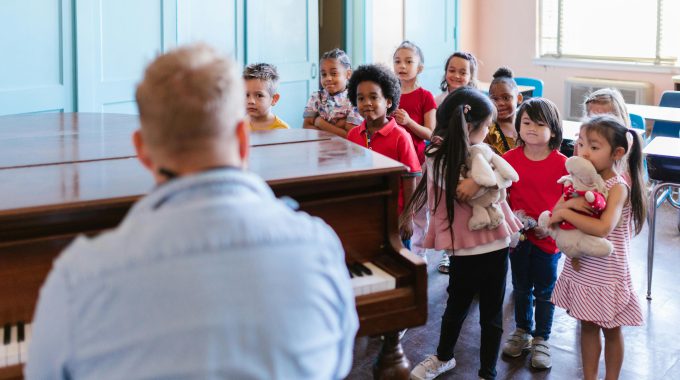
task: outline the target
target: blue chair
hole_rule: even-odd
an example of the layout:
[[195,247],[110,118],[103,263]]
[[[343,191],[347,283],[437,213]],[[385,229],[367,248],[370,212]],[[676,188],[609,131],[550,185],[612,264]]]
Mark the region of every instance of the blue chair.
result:
[[[633,113],[629,113],[629,116],[631,123],[632,128],[644,131],[641,136],[642,138],[643,147],[649,142],[646,136],[646,126],[645,119],[641,116]],[[648,175],[647,164],[646,160],[643,160],[643,166],[644,180],[647,181],[648,179]]]
[[517,77],[514,78],[517,85],[528,86],[533,86],[534,90],[531,97],[543,97],[543,88],[544,84],[542,80],[534,78],[524,77]]
[[629,116],[631,123],[632,127],[635,129],[645,130],[645,119],[641,116],[636,114],[630,113]]
[[[663,121],[655,121],[652,131],[651,137],[662,136],[673,137],[677,138],[680,137],[680,123]],[[659,106],[680,108],[680,91],[665,91],[662,95]]]

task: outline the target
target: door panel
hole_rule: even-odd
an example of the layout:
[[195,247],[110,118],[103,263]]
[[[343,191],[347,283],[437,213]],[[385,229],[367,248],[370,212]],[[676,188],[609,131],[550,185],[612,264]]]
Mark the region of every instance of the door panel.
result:
[[134,98],[135,85],[141,80],[145,66],[159,54],[176,43],[176,2],[167,0],[145,1],[125,0],[78,1],[76,7],[77,20],[78,82],[78,110],[84,112],[112,112],[137,113]]
[[190,0],[180,0],[178,4],[177,25],[178,44],[197,42],[204,42],[216,48],[219,52],[229,55],[242,62],[243,58],[243,0],[203,0],[199,2]]
[[419,76],[419,81],[423,87],[432,92],[435,96],[441,92],[439,85],[444,73],[444,66],[446,59],[456,50],[455,33],[457,10],[457,0],[404,0],[404,29],[405,39],[410,40],[415,43],[422,49],[425,56],[425,68]]
[[245,8],[246,16],[246,63],[264,62],[276,65],[280,76],[279,90],[281,101],[274,107],[273,112],[293,128],[300,128],[303,120],[302,115],[307,100],[313,91],[318,90],[318,0],[281,0],[276,2],[251,0],[246,2]]
[[38,0],[29,2],[24,0],[6,0],[0,2],[0,53],[3,52],[0,62],[0,115],[22,113],[54,111],[73,111],[74,103],[73,86],[72,1],[46,0]]

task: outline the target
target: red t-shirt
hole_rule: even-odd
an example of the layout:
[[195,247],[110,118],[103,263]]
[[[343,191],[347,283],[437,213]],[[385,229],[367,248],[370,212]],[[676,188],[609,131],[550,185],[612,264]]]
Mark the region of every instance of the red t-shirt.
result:
[[[398,126],[394,118],[389,118],[389,122],[372,135],[369,142],[366,132],[366,121],[350,130],[347,136],[348,140],[362,146],[382,154],[407,166],[409,172],[403,176],[416,176],[421,174],[421,167],[416,154],[411,137],[403,128]],[[400,185],[398,203],[398,211],[400,214],[404,206],[403,187],[400,180]]]
[[[401,94],[399,107],[407,112],[410,118],[420,125],[424,125],[425,115],[429,111],[437,108],[433,95],[428,91],[421,87],[407,94]],[[403,128],[411,135],[418,158],[421,165],[424,161],[424,157],[425,141],[414,134],[406,127]]]
[[[524,210],[527,215],[537,220],[539,215],[546,210],[551,210],[563,194],[563,185],[557,183],[558,178],[568,174],[565,167],[566,156],[554,149],[545,159],[538,161],[532,161],[525,156],[523,147],[517,147],[505,153],[503,157],[517,172],[519,176],[519,181],[512,184],[508,191],[508,203],[513,211]],[[529,241],[546,253],[558,253],[555,241],[551,238],[537,239],[533,231],[529,231],[527,235]]]

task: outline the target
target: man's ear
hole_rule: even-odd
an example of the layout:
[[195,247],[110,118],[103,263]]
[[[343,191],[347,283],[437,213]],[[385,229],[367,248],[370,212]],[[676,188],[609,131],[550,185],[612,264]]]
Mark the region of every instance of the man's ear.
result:
[[236,128],[236,133],[238,141],[239,149],[239,154],[240,158],[244,161],[244,165],[248,158],[249,154],[249,128],[244,121],[239,121]]
[[388,108],[392,107],[393,102],[392,99],[388,98],[386,100],[386,105],[387,107],[385,108],[390,109]]
[[348,80],[349,80],[352,74],[352,69],[347,69],[346,72],[346,76]]
[[274,106],[278,102],[280,98],[280,94],[279,93],[276,93],[272,96],[272,100],[271,105]]
[[149,170],[153,171],[153,163],[142,137],[141,130],[137,129],[132,135],[133,143],[136,153],[138,159],[143,166]]
[[518,92],[517,100],[517,104],[521,104],[524,98],[523,97],[522,93],[520,92]]

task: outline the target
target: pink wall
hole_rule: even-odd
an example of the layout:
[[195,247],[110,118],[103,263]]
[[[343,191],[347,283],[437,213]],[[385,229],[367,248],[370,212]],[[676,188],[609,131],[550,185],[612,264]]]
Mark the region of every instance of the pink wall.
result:
[[613,70],[588,69],[582,68],[538,66],[532,63],[537,51],[537,24],[538,0],[509,1],[505,0],[460,0],[461,10],[460,48],[474,53],[480,61],[479,79],[483,81],[490,81],[495,70],[500,66],[509,66],[517,76],[535,77],[544,80],[544,96],[552,100],[563,110],[564,104],[564,80],[573,76],[623,80],[647,81],[654,85],[654,103],[658,103],[661,93],[667,90],[673,90],[672,73],[655,73]]

